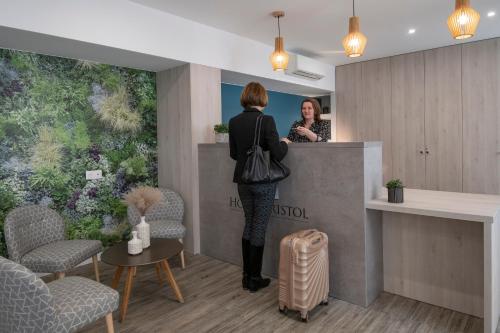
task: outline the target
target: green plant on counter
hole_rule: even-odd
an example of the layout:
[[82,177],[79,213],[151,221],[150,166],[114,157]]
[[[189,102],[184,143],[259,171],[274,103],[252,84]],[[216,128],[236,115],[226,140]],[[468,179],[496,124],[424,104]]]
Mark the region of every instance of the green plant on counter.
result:
[[229,133],[229,129],[227,124],[221,123],[223,124],[218,124],[214,126],[214,132],[217,133],[223,134],[224,133]]
[[386,183],[386,188],[389,189],[403,188],[404,186],[401,180],[399,179],[391,179],[390,181]]

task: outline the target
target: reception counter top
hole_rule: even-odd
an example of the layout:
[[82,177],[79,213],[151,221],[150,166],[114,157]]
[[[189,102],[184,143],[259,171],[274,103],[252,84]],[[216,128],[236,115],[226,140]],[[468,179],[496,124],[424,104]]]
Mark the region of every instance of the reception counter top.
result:
[[383,194],[378,198],[367,201],[366,207],[370,209],[400,213],[446,218],[460,220],[489,223],[493,223],[500,213],[500,195],[492,195],[450,192],[413,189],[404,189],[404,202],[396,204],[387,202],[387,191],[384,187],[381,192]]

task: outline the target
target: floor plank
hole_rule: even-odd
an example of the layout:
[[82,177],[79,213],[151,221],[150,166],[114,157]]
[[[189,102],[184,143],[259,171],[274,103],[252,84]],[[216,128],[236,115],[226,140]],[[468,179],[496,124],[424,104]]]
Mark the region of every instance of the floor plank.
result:
[[[139,267],[135,278],[126,320],[122,323],[118,322],[118,311],[113,314],[116,332],[128,333],[153,332],[193,332],[197,333],[252,332],[262,333],[273,332],[370,332],[416,332],[420,333],[441,332],[459,332],[470,333],[483,331],[483,320],[475,317],[384,292],[371,306],[365,308],[332,298],[328,306],[319,306],[311,313],[309,323],[301,323],[299,314],[291,311],[286,315],[279,313],[277,300],[278,294],[277,280],[273,280],[269,287],[253,295],[241,289],[241,271],[239,267],[204,256],[186,254],[187,266],[185,270],[180,269],[180,261],[176,257],[170,263],[174,275],[184,296],[185,304],[178,303],[173,292],[165,281],[159,285],[154,266]],[[100,262],[101,282],[110,286],[115,268]],[[68,274],[93,278],[92,265],[77,268]],[[81,331],[90,333],[105,332],[105,322],[104,318]],[[122,295],[125,280],[123,276],[118,288]]]

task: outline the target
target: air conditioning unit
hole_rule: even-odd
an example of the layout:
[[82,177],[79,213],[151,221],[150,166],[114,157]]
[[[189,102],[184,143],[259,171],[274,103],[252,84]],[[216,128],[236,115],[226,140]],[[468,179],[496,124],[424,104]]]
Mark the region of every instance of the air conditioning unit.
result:
[[322,74],[323,70],[320,65],[316,60],[306,57],[299,55],[291,54],[290,57],[288,67],[285,72],[286,74],[298,77],[305,79],[316,81],[322,79],[326,75]]

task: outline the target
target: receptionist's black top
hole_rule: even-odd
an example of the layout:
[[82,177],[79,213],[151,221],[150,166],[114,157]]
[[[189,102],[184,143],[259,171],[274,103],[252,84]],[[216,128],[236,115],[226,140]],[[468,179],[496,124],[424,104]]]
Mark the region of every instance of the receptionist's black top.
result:
[[264,115],[257,109],[253,108],[248,108],[238,115],[230,119],[229,124],[229,136],[230,154],[231,158],[237,161],[234,173],[233,182],[238,183],[242,183],[241,178],[242,172],[247,159],[247,151],[253,146],[256,121],[258,116],[263,115],[261,128],[260,141],[260,146],[266,151],[270,151],[271,158],[279,161],[283,159],[287,152],[289,146],[284,142],[280,140],[273,117],[268,115]]
[[[318,137],[318,142],[326,142],[330,139],[331,135],[330,126],[330,121],[321,120],[318,122],[314,121],[311,125],[310,130],[315,133]],[[296,127],[300,126],[304,127],[304,120],[295,121],[291,127],[289,134],[287,137],[290,141],[295,142],[311,142],[306,136],[302,136],[298,134],[295,130]]]

